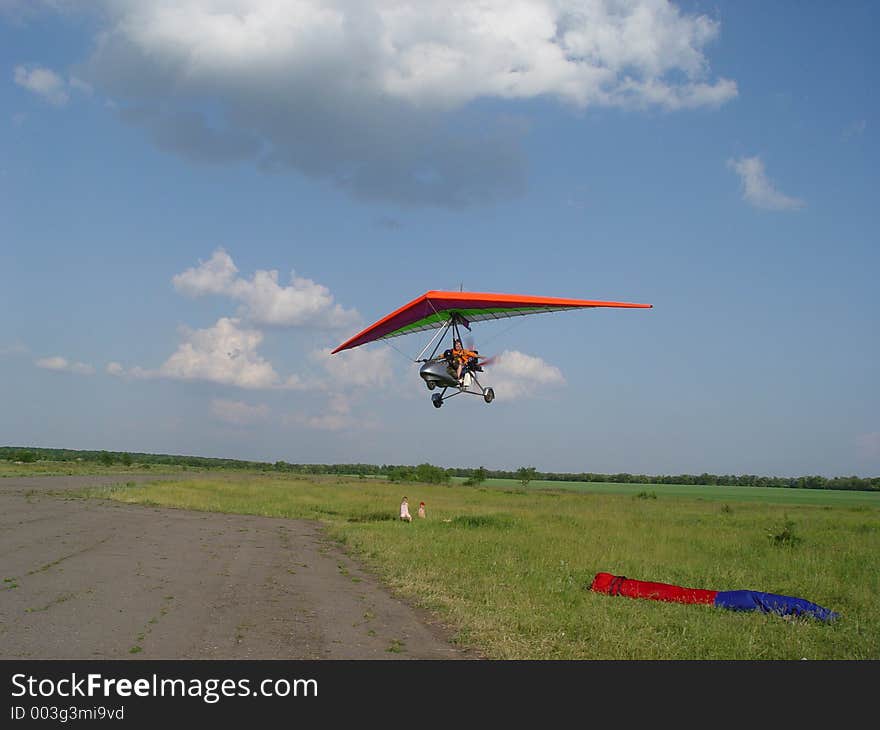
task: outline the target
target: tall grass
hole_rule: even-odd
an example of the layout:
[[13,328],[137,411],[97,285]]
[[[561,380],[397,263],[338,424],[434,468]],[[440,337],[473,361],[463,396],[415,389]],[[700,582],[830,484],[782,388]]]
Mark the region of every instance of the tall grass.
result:
[[[223,478],[93,490],[91,494],[124,501],[182,508],[321,520],[330,534],[358,556],[397,594],[430,610],[456,630],[458,641],[498,659],[880,659],[880,507],[868,505],[801,505],[667,496],[662,487],[631,494],[392,484],[372,480],[231,475]],[[842,614],[839,621],[827,625],[810,619],[785,620],[778,616],[605,596],[588,591],[594,574],[600,570],[639,579],[721,590],[751,589],[805,598]],[[425,500],[428,519],[404,523],[394,518],[403,493],[413,505]]]

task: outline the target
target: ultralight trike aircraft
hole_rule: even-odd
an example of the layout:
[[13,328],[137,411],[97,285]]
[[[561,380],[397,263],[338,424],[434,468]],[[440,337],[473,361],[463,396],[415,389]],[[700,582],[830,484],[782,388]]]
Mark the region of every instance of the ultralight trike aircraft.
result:
[[[438,330],[414,361],[422,364],[419,373],[429,390],[443,389],[430,397],[434,406],[439,409],[445,400],[462,393],[474,394],[483,398],[486,403],[491,403],[495,396],[494,390],[481,384],[476,376],[494,359],[481,358],[476,350],[462,365],[461,378],[457,377],[458,366],[451,347],[438,356],[438,352],[448,333],[452,342],[461,341],[460,326],[470,330],[471,322],[575,309],[603,307],[652,308],[651,304],[570,299],[521,295],[466,292],[430,291],[374,323],[333,350],[332,354],[378,340],[384,340],[420,331]],[[428,357],[423,356],[433,345],[433,349]]]

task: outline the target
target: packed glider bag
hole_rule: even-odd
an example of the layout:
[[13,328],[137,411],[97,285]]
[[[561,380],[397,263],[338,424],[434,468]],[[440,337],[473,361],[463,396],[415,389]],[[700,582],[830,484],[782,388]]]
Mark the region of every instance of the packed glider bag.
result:
[[614,596],[620,595],[629,597],[688,604],[706,604],[737,611],[757,611],[788,616],[806,616],[827,622],[837,619],[840,615],[805,599],[751,590],[718,591],[714,590],[688,588],[670,584],[637,580],[602,572],[596,574],[590,587],[592,591]]

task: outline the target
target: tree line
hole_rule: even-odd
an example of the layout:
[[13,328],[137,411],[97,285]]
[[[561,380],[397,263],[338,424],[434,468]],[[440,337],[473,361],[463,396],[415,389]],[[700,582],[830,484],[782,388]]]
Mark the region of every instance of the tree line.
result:
[[148,466],[174,465],[210,469],[232,468],[311,475],[347,475],[384,478],[394,481],[413,481],[429,483],[447,483],[454,477],[464,478],[466,484],[477,485],[491,478],[516,480],[525,485],[532,481],[554,481],[653,484],[740,486],[870,491],[880,491],[880,477],[837,476],[827,477],[816,475],[792,477],[765,476],[748,474],[734,475],[699,474],[655,475],[620,473],[611,474],[587,472],[573,473],[541,472],[530,466],[522,466],[515,470],[496,470],[483,467],[469,468],[444,468],[427,463],[410,465],[352,463],[342,464],[312,464],[281,461],[267,462],[196,456],[123,452],[4,446],[0,448],[0,458],[15,462],[58,461],[77,461],[98,463],[109,466],[114,464]]

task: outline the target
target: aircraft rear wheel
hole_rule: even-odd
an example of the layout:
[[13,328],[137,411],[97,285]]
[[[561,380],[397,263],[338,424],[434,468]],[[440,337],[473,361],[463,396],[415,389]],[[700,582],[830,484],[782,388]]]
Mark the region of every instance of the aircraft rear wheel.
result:
[[484,390],[484,399],[486,403],[491,403],[494,399],[495,396],[494,391],[491,387]]
[[438,394],[434,394],[432,397],[432,402],[435,408],[440,408],[442,405],[442,397]]

